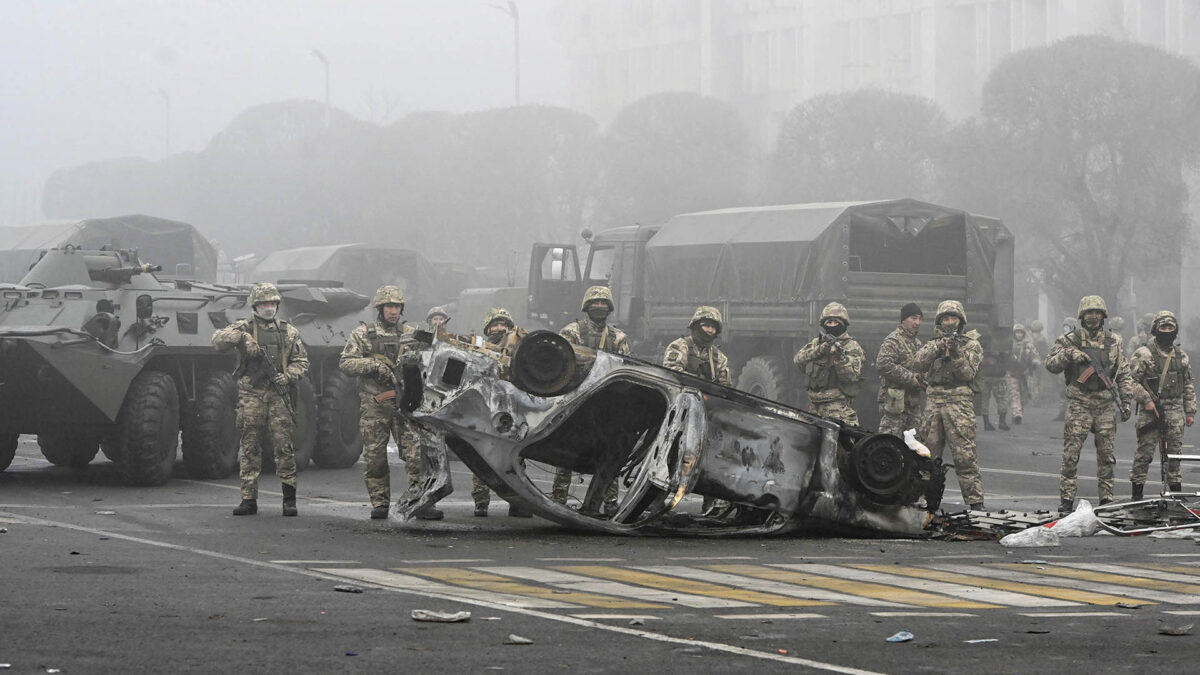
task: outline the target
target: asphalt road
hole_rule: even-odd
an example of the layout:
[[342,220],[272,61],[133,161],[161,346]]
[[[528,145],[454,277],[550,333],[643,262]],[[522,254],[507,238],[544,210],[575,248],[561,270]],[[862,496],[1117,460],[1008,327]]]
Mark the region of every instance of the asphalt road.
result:
[[[611,537],[566,531],[543,520],[508,518],[498,499],[489,518],[472,517],[468,474],[455,462],[456,493],[441,504],[448,516],[441,522],[370,521],[360,469],[304,471],[300,480],[300,518],[280,517],[278,486],[265,476],[259,516],[234,518],[238,480],[192,481],[181,473],[162,488],[126,488],[118,484],[113,466],[99,459],[81,473],[44,462],[33,440],[24,437],[16,461],[0,478],[0,660],[11,672],[116,673],[159,671],[232,672],[502,671],[517,672],[1068,672],[1189,672],[1200,652],[1200,636],[1164,636],[1159,629],[1192,623],[1200,613],[1200,549],[1192,539],[1094,537],[1065,540],[1060,548],[1006,549],[995,543],[819,538],[700,540],[651,537]],[[1032,410],[1012,432],[979,432],[988,507],[1030,510],[1056,506],[1061,431],[1051,410]],[[1128,423],[1119,434],[1118,496],[1125,496],[1134,435]],[[467,623],[424,623],[409,617],[413,609],[472,612]],[[1088,446],[1080,466],[1080,497],[1095,499],[1094,458]],[[945,507],[961,507],[952,476]],[[1196,489],[1200,467],[1185,470],[1185,486]],[[505,645],[511,633],[533,640],[531,645]],[[393,463],[393,485],[403,486],[402,465]],[[887,642],[899,630],[914,634],[909,642]],[[336,591],[349,583],[362,593]]]

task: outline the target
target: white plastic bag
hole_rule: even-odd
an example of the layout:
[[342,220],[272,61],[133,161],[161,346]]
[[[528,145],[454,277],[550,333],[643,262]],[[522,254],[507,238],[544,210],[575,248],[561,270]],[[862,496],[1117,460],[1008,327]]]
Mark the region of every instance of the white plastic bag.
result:
[[903,438],[908,448],[914,451],[919,455],[926,458],[931,457],[931,453],[927,446],[915,438],[915,429],[910,429],[903,432]]
[[1073,513],[1061,518],[1050,526],[1060,537],[1081,537],[1094,535],[1099,528],[1099,522],[1094,513],[1091,504],[1086,500],[1081,500]]
[[1039,547],[1060,546],[1059,534],[1054,529],[1044,526],[1034,526],[1021,531],[1007,535],[1000,540],[1001,545],[1007,547]]

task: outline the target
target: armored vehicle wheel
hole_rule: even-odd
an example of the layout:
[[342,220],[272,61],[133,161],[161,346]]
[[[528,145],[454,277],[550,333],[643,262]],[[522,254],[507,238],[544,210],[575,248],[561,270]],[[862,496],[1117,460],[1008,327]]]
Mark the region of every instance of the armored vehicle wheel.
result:
[[786,370],[779,358],[765,356],[758,356],[748,360],[739,373],[736,384],[736,388],[759,397],[776,401],[782,401],[786,390],[784,384]]
[[178,390],[171,376],[159,371],[147,370],[138,374],[131,383],[118,415],[116,437],[120,459],[119,466],[126,484],[138,486],[162,485],[170,478],[178,448],[180,415]]
[[14,458],[19,439],[19,434],[0,434],[0,471],[6,470]]
[[229,372],[210,372],[204,376],[197,387],[196,398],[182,421],[182,450],[184,463],[191,477],[205,479],[222,478],[231,474],[238,466],[239,435],[236,425],[237,386]]
[[78,468],[86,466],[95,456],[99,450],[99,438],[83,434],[59,431],[39,434],[37,438],[42,454],[54,465]]
[[[298,473],[304,470],[312,459],[317,440],[317,403],[314,388],[310,380],[303,378],[298,383],[296,400],[292,403],[296,414],[295,427],[293,437],[293,451]],[[264,438],[262,463],[264,473],[272,473],[276,470],[273,447],[269,438]]]
[[362,450],[359,398],[355,382],[340,371],[333,371],[326,378],[318,412],[317,442],[312,461],[321,468],[346,468],[357,462]]

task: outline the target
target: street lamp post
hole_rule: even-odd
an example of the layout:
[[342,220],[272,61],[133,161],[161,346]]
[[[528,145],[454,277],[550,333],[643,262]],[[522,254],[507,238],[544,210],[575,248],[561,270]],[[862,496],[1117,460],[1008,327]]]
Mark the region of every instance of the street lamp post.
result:
[[168,92],[164,89],[160,88],[158,91],[164,102],[165,108],[164,143],[164,156],[168,156],[170,152],[171,134],[171,101]]
[[313,49],[311,54],[322,63],[324,67],[325,77],[325,127],[327,130],[330,126],[330,68],[328,60],[324,54],[319,49]]
[[513,20],[514,38],[514,92],[515,104],[519,106],[521,101],[520,94],[520,19],[519,10],[515,0],[506,0],[506,5],[493,4],[492,7],[498,9],[508,15]]

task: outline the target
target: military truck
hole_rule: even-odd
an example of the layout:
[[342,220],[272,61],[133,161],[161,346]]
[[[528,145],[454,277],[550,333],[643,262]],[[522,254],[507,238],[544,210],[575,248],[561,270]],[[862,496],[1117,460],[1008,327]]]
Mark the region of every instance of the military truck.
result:
[[[600,284],[612,287],[616,307],[612,321],[629,332],[635,355],[658,360],[666,344],[683,334],[697,305],[717,305],[726,320],[720,343],[730,359],[738,389],[798,406],[806,403],[801,373],[791,362],[796,350],[819,332],[818,315],[828,301],[845,303],[851,315],[850,330],[872,361],[883,338],[898,324],[900,306],[917,301],[931,321],[938,300],[957,299],[965,303],[970,326],[1002,335],[1013,322],[1014,236],[998,219],[910,199],[884,201],[821,203],[727,209],[679,215],[660,225],[633,225],[585,235],[589,246],[581,253],[573,244],[539,243],[532,247],[527,318],[556,330],[580,315],[579,304],[586,286]],[[877,424],[877,373],[869,364],[864,386],[855,403],[864,428]]]
[[[141,261],[135,250],[88,250],[69,247],[49,250],[18,284],[0,285],[0,465],[0,471],[12,462],[19,434],[36,434],[43,454],[54,464],[83,467],[101,451],[118,466],[125,482],[132,485],[160,485],[171,476],[181,438],[183,461],[190,475],[203,478],[225,477],[237,467],[238,434],[235,425],[236,386],[231,375],[233,355],[216,353],[211,344],[212,332],[249,313],[246,303],[249,287],[156,278],[157,268]],[[358,428],[358,398],[354,383],[337,369],[337,360],[348,335],[363,317],[368,298],[345,289],[283,285],[280,317],[299,327],[310,354],[310,375],[296,384],[297,464],[303,466],[312,458],[319,466],[349,466],[362,451]]]

